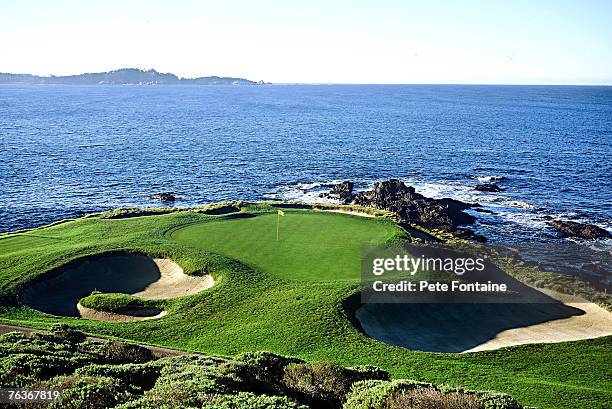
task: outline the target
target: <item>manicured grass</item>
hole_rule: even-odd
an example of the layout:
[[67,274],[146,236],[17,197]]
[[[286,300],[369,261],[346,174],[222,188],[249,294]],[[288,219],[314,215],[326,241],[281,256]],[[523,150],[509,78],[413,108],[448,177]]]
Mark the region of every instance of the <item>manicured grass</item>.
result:
[[[400,231],[388,221],[383,219],[371,220],[358,216],[345,216],[332,213],[305,211],[284,211],[285,215],[280,217],[275,214],[264,214],[253,217],[242,217],[223,219],[214,222],[191,225],[175,231],[171,237],[199,248],[228,256],[242,261],[281,278],[318,281],[319,280],[360,279],[360,249],[363,244],[385,243],[401,235]],[[278,241],[276,236],[277,222],[280,228]]]
[[[301,210],[287,211],[281,222],[281,242],[275,242],[275,210],[261,205],[242,211],[256,217],[238,218],[226,215],[215,216],[186,212],[111,220],[88,218],[40,229],[18,236],[5,235],[0,238],[0,322],[45,327],[58,322],[65,322],[90,333],[224,356],[233,356],[244,351],[267,350],[310,360],[329,359],[344,365],[373,364],[389,371],[393,376],[482,390],[487,389],[509,393],[524,404],[547,408],[605,408],[612,400],[612,378],[609,364],[612,360],[612,337],[568,343],[533,345],[464,355],[423,353],[386,345],[365,336],[355,328],[344,312],[343,301],[356,291],[358,272],[351,267],[362,240],[374,241],[397,240],[400,230],[389,222],[331,213],[315,213]],[[36,276],[76,258],[113,250],[133,251],[172,258],[188,273],[211,272],[217,284],[212,288],[195,295],[167,301],[165,307],[169,314],[162,319],[125,323],[113,323],[49,316],[22,306],[18,297],[20,288]],[[308,252],[302,250],[301,242],[310,243]],[[284,251],[275,251],[276,246],[283,246]],[[327,258],[318,258],[321,251]],[[268,230],[271,223],[273,236]]]

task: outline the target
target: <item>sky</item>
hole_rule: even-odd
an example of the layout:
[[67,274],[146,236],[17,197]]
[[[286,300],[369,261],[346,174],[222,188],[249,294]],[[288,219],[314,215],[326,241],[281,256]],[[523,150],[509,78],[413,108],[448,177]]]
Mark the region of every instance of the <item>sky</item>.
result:
[[105,71],[124,67],[151,68],[185,77],[216,75],[241,77],[278,83],[400,83],[555,84],[612,84],[612,0],[520,0],[408,1],[374,0],[326,1],[270,0],[234,1],[140,0],[68,1],[0,0],[0,72],[61,75]]

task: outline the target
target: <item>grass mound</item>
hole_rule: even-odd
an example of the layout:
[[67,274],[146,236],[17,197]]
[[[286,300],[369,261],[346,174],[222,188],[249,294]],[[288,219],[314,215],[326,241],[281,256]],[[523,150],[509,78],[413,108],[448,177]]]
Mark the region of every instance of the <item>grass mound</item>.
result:
[[138,311],[145,311],[156,310],[161,311],[164,302],[144,299],[125,294],[111,294],[95,293],[82,299],[79,302],[81,306],[99,311],[117,314],[133,314],[137,315]]

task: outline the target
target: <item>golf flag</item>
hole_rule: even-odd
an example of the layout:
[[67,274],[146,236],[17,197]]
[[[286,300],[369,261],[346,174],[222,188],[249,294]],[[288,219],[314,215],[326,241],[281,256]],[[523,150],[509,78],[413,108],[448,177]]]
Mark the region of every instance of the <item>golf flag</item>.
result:
[[284,212],[282,210],[278,209],[277,214],[277,223],[276,236],[277,242],[279,239],[279,232],[280,220],[280,216],[284,216]]

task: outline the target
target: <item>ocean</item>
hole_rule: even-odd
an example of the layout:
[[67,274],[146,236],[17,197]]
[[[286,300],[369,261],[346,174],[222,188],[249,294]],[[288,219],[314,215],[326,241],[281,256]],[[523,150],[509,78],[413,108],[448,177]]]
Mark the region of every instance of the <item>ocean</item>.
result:
[[[157,192],[174,192],[177,206],[197,205],[228,199],[258,200],[279,199],[313,201],[335,181],[352,180],[363,190],[379,179],[400,178],[428,197],[451,197],[480,204],[495,215],[475,213],[480,219],[473,229],[494,243],[559,242],[556,232],[544,223],[550,218],[590,222],[612,231],[612,87],[578,86],[381,85],[160,86],[25,86],[0,85],[0,231],[28,228],[90,212],[128,206],[161,206],[150,197]],[[492,180],[504,189],[500,193],[475,192],[474,185]],[[610,255],[612,245],[608,242],[587,245]]]

